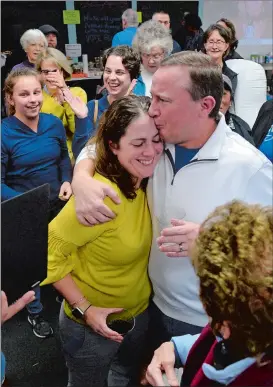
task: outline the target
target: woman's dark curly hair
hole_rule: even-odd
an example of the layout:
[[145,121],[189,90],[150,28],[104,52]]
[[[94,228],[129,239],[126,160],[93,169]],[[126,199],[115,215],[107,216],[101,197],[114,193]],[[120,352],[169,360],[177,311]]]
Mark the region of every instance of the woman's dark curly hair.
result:
[[236,36],[236,32],[234,24],[228,19],[224,18],[222,18],[218,20],[216,24],[217,24],[220,22],[225,23],[225,24],[229,30],[231,36],[230,51],[233,52],[237,49],[238,45],[238,40]]
[[[95,171],[118,185],[119,188],[127,199],[134,199],[136,196],[135,188],[136,182],[136,178],[131,175],[120,163],[117,157],[112,151],[110,144],[115,145],[118,149],[120,140],[126,133],[128,127],[132,122],[143,114],[147,114],[152,100],[148,97],[142,96],[129,95],[113,102],[105,113],[101,116],[96,136],[89,141],[89,144],[96,144],[96,150]],[[141,187],[144,191],[146,188],[148,179],[146,178],[142,180]]]
[[123,66],[127,69],[130,75],[131,80],[138,78],[140,74],[140,66],[141,62],[140,57],[130,46],[125,45],[121,45],[116,47],[112,47],[104,51],[102,61],[104,69],[108,58],[112,55],[117,56],[122,58],[122,62]]
[[230,341],[234,346],[236,353],[240,353],[242,357],[255,356],[264,353],[271,353],[273,342],[273,221],[272,207],[262,207],[258,205],[249,205],[238,201],[234,201],[226,205],[217,208],[202,224],[196,245],[193,250],[193,263],[200,281],[200,298],[207,313],[212,319],[211,327],[217,335],[219,326],[226,320],[229,324],[231,332]]

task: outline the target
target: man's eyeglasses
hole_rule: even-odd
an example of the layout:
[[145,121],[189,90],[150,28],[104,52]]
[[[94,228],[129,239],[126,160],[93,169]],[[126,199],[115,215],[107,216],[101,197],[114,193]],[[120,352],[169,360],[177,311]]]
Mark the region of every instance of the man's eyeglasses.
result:
[[41,73],[45,75],[48,75],[50,73],[55,73],[59,70],[55,69],[53,70],[41,70]]
[[210,46],[217,45],[215,46],[220,47],[224,45],[225,43],[226,45],[226,42],[221,40],[214,41],[210,40],[206,43],[209,47]]

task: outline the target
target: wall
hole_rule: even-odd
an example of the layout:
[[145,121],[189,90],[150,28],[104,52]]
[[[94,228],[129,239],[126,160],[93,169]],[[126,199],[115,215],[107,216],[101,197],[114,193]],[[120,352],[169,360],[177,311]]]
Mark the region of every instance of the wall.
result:
[[202,17],[204,29],[222,17],[224,17],[231,20],[235,25],[239,42],[238,51],[245,59],[249,59],[251,54],[260,54],[264,55],[273,51],[273,35],[272,31],[273,27],[273,0],[263,0],[259,1],[249,0],[248,1],[242,0],[203,0],[202,8],[203,8]]

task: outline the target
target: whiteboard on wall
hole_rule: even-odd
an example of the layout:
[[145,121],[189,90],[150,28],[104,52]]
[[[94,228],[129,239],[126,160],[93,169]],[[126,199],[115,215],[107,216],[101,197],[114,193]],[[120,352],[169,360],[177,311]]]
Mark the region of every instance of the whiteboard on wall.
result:
[[273,0],[203,0],[203,13],[202,17],[203,25],[203,29],[206,29],[209,25],[214,23],[223,17],[229,19],[234,23],[239,41],[239,45],[237,50],[245,59],[249,59],[251,54],[258,54],[265,55],[273,51]]

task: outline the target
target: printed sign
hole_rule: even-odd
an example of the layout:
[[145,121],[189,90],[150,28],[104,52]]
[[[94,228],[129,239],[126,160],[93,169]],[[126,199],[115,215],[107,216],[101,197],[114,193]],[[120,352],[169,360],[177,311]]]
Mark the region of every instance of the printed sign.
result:
[[82,54],[82,49],[81,44],[65,44],[65,48],[66,56],[72,58],[80,57]]

